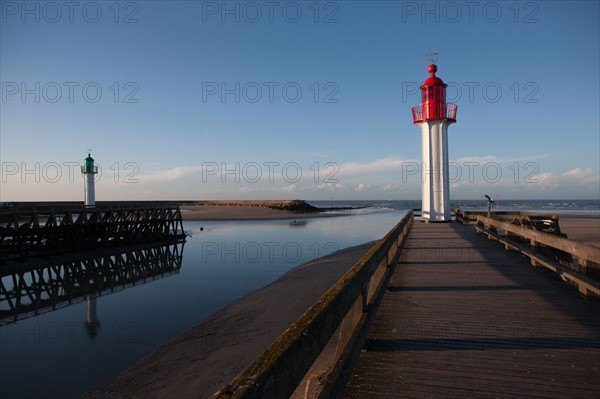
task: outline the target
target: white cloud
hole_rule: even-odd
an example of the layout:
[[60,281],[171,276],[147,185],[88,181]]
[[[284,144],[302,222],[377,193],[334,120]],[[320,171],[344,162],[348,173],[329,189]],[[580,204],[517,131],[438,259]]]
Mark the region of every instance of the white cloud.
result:
[[450,161],[460,164],[468,164],[470,163],[483,165],[494,162],[500,164],[519,162],[529,162],[545,158],[549,155],[546,154],[541,154],[537,155],[527,156],[512,158],[503,158],[492,155],[478,156],[465,157],[457,158]]
[[[228,174],[224,182],[220,172],[210,171],[200,166],[181,166],[139,177],[139,184],[133,185],[139,194],[144,189],[150,189],[155,197],[218,198],[252,198],[256,199],[293,197],[313,199],[329,198],[368,199],[394,198],[403,199],[418,199],[421,194],[421,161],[394,157],[387,157],[365,162],[349,162],[325,168],[326,163],[320,163],[319,173],[315,174],[314,163],[299,164],[303,172],[297,181],[282,175],[283,162],[271,173],[265,168],[261,178],[256,182],[245,179],[243,173],[243,164],[239,167],[240,177]],[[453,162],[461,168],[451,167],[451,198],[479,198],[485,193],[503,198],[597,198],[600,184],[600,175],[591,168],[583,167],[574,168],[565,172],[543,171],[543,166],[531,160],[546,157],[542,155],[510,159],[491,155],[456,158]],[[105,192],[112,191],[124,198],[128,196],[132,187],[122,184],[119,190],[107,187]],[[203,182],[201,173],[206,173],[207,181]],[[235,169],[232,165],[224,167],[229,171]],[[494,167],[486,168],[492,162],[498,164]],[[479,164],[475,167],[468,166],[470,162]],[[525,162],[534,162],[531,167]]]
[[403,165],[408,163],[413,164],[420,164],[420,161],[409,159],[405,159],[389,157],[365,163],[353,163],[355,162],[341,164],[339,167],[339,173],[341,177],[348,178],[356,177],[375,174],[394,173],[400,173]]
[[[225,198],[273,199],[294,197],[313,199],[329,198],[366,199],[396,198],[401,199],[415,199],[421,197],[421,161],[396,157],[386,157],[366,162],[328,163],[319,163],[319,169],[314,169],[315,162],[295,163],[296,167],[288,169],[288,177],[283,174],[286,163],[282,162],[272,169],[265,165],[261,174],[255,172],[256,167],[244,169],[244,164],[239,163],[181,166],[133,177],[139,181],[135,184],[125,184],[124,179],[131,170],[119,170],[120,181],[114,181],[114,171],[108,172],[97,185],[97,199],[202,198],[212,199]],[[506,198],[596,198],[600,189],[600,174],[592,168],[583,166],[561,172],[544,170],[544,166],[532,161],[546,156],[542,155],[510,159],[491,155],[456,158],[450,170],[452,198],[479,198],[485,193]],[[82,180],[70,184],[64,179],[55,185],[42,181],[38,184],[23,184],[19,175],[14,175],[2,187],[2,200],[77,199],[81,198]],[[258,161],[250,164],[264,166]],[[301,173],[296,173],[298,166],[302,168]]]
[[200,166],[196,166],[188,167],[181,166],[162,171],[156,172],[145,175],[141,175],[139,178],[140,182],[145,183],[159,182],[163,182],[177,180],[190,175],[195,172],[202,171],[204,167]]
[[371,184],[359,183],[354,189],[354,191],[358,192],[362,192],[367,190],[371,188],[372,187]]
[[600,184],[600,174],[596,173],[590,168],[576,168],[568,171],[562,174],[561,177],[570,179],[574,179],[582,183],[589,184]]
[[281,188],[281,189],[283,192],[290,193],[294,192],[296,190],[296,186],[295,184],[291,184],[289,185]]
[[558,188],[560,184],[560,180],[554,172],[545,172],[537,175],[531,179],[533,181],[529,185],[537,188],[541,191],[545,191],[550,189],[554,189]]

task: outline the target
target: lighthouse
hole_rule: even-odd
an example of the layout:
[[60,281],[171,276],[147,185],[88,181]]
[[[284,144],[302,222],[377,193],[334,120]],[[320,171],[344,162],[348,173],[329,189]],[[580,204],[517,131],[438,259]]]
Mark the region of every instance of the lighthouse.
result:
[[449,199],[449,163],[447,130],[449,125],[456,122],[457,104],[446,104],[446,84],[436,76],[437,67],[434,63],[428,66],[430,76],[420,88],[422,93],[422,104],[412,108],[413,123],[421,127],[422,141],[422,204],[421,213],[424,220],[434,222],[443,222],[451,220],[451,215]]
[[88,152],[88,156],[85,160],[85,164],[81,167],[81,171],[84,176],[84,204],[86,208],[95,208],[95,176],[98,172],[98,167],[94,165],[94,160]]

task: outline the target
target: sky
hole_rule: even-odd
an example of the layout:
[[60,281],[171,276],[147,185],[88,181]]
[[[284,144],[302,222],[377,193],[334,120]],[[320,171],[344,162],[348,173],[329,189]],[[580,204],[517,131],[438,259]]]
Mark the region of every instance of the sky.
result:
[[77,1],[73,2],[0,1],[0,160],[1,166],[0,201],[83,201],[83,180],[79,168],[89,150],[100,167],[96,185],[96,200],[209,199],[405,200],[421,198],[421,131],[412,121],[411,108],[420,104],[419,87],[428,76],[427,67],[433,59],[438,66],[438,75],[447,85],[447,101],[458,105],[457,122],[449,127],[451,199],[482,199],[485,193],[503,199],[600,199],[599,1],[472,1],[468,2],[372,1]]

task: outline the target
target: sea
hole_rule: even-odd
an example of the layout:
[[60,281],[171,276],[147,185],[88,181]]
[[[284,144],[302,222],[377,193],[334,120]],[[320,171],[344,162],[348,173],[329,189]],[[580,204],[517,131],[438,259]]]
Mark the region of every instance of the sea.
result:
[[[25,275],[22,281],[23,302],[18,309],[10,309],[5,292],[10,291],[18,281],[8,272],[1,272],[4,291],[0,289],[0,398],[75,398],[141,360],[158,347],[195,326],[235,300],[272,282],[294,267],[345,248],[380,239],[411,209],[420,208],[420,201],[309,201],[311,205],[323,208],[334,208],[330,217],[294,220],[183,222],[187,237],[185,243],[133,249],[125,253],[104,254],[95,259],[65,262],[55,259],[50,263],[40,262],[35,280]],[[600,200],[498,200],[493,205],[493,210],[524,211],[560,214],[600,215]],[[452,201],[452,206],[470,210],[486,210],[486,200]],[[91,277],[101,283],[102,290],[94,295],[87,294],[81,282]]]

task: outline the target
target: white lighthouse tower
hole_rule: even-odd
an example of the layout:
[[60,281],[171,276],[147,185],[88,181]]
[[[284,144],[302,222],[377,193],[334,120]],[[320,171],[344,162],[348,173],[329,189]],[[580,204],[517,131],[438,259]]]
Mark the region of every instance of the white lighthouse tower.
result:
[[86,208],[95,208],[95,176],[98,172],[98,167],[94,165],[94,160],[88,152],[88,156],[85,160],[85,164],[81,167],[81,171],[84,176],[84,204]]
[[451,221],[451,216],[449,197],[449,163],[447,130],[449,125],[456,122],[457,104],[446,104],[446,84],[439,78],[435,76],[437,69],[435,63],[428,66],[430,76],[420,88],[422,92],[422,105],[412,107],[413,123],[421,127],[422,135],[422,218],[427,221],[436,222]]

